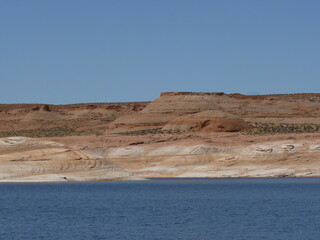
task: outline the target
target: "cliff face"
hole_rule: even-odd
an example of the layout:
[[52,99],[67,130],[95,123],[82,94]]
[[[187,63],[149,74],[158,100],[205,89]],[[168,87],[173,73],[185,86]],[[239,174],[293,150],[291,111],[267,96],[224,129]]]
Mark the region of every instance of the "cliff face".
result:
[[[206,124],[211,125],[210,132],[231,131],[238,131],[247,130],[248,128],[244,122],[256,128],[261,127],[269,128],[273,125],[281,127],[281,124],[297,124],[296,128],[301,124],[308,124],[312,128],[316,128],[320,123],[320,94],[303,94],[281,95],[248,96],[239,94],[209,93],[200,93],[179,92],[175,93],[162,93],[160,97],[146,106],[143,110],[130,116],[121,116],[109,125],[109,131],[106,133],[115,133],[156,129],[168,131],[198,131],[205,130]],[[237,126],[236,122],[240,123]]]
[[238,94],[173,92],[175,93],[163,93],[154,102],[81,104],[56,106],[52,105],[0,105],[0,136],[29,136],[38,138],[11,137],[0,139],[0,181],[88,181],[111,180],[134,180],[151,177],[274,177],[297,176],[320,176],[320,94],[300,94],[249,96]]

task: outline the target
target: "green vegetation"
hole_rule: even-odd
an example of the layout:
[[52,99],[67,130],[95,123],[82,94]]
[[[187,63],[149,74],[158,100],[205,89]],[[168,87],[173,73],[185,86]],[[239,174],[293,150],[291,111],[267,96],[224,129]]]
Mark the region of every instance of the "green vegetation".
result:
[[[64,126],[63,127],[43,128],[28,130],[6,131],[0,132],[0,137],[22,136],[35,138],[40,137],[53,137],[76,136],[83,136],[94,135],[98,136],[103,135],[106,130],[106,127],[102,127],[84,130],[80,131],[70,127]],[[311,133],[320,132],[320,124],[293,124],[283,123],[279,124],[269,123],[250,123],[251,128],[243,133],[253,135],[283,134],[288,134]],[[171,133],[175,133],[171,131],[162,131],[161,128],[155,128],[153,129],[146,129],[119,133],[119,135],[130,136],[138,136],[156,134]]]
[[256,135],[273,134],[288,134],[297,133],[295,134],[304,133],[309,133],[320,132],[320,124],[293,124],[283,123],[279,124],[269,123],[251,123],[251,129],[246,132],[248,134]]
[[118,134],[122,135],[130,136],[141,135],[155,134],[159,134],[163,133],[161,129],[162,128],[157,128],[153,129],[146,129],[142,130],[132,131],[122,132]]
[[94,135],[98,136],[104,133],[105,129],[104,127],[93,129],[86,130],[82,131],[76,131],[73,129],[66,127],[52,127],[54,128],[50,128],[44,129],[45,128],[28,130],[8,131],[0,132],[0,137],[22,136],[26,137],[30,137],[34,138],[39,137],[53,137],[74,136]]

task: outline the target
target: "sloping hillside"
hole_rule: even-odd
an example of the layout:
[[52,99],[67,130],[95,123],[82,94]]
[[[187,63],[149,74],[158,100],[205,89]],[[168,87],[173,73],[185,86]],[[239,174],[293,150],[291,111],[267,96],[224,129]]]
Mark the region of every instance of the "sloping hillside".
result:
[[100,135],[105,132],[110,122],[114,121],[118,117],[124,115],[130,115],[139,111],[145,107],[149,102],[134,102],[132,103],[97,103],[83,104],[61,105],[26,104],[0,104],[0,137],[20,136],[35,137],[71,136],[78,135]]

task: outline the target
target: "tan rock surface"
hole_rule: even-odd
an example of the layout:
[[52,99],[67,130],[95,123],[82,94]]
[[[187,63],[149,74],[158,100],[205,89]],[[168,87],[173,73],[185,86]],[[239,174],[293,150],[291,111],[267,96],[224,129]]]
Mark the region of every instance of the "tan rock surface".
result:
[[[303,139],[297,139],[293,136],[284,140],[262,138],[241,136],[232,140],[223,138],[228,138],[227,134],[219,136],[221,141],[212,141],[208,138],[199,139],[187,139],[169,143],[160,143],[143,145],[120,147],[112,147],[104,150],[101,154],[108,159],[121,167],[134,173],[142,177],[245,177],[269,177],[302,176],[320,176],[320,136],[318,135],[311,140]],[[236,141],[243,140],[240,144]]]
[[[237,127],[233,124],[236,129],[243,130],[243,121],[250,123],[259,123],[278,124],[282,123],[301,124],[320,124],[320,94],[302,94],[249,96],[238,94],[210,93],[168,92],[170,93],[162,93],[161,96],[149,104],[142,110],[130,116],[123,115],[110,124],[107,133],[121,133],[131,131],[137,131],[155,129],[168,129],[168,126],[179,119],[190,120],[190,116],[199,116],[198,120],[205,121],[210,118],[220,118],[221,112],[226,116],[231,115],[235,118],[241,119],[241,124]],[[217,117],[213,114],[205,115],[210,111],[217,114]],[[217,131],[217,128],[213,127],[211,131]]]
[[20,134],[39,138],[14,137],[0,138],[0,181],[91,181],[114,180],[133,180],[151,177],[275,177],[298,176],[320,176],[320,94],[302,94],[280,95],[248,96],[237,94],[211,93],[178,93],[162,93],[160,97],[151,103],[111,103],[64,105],[60,106],[35,104],[36,105],[0,105],[0,135],[16,136]]
[[41,181],[101,181],[124,180],[142,180],[142,178],[137,177],[130,173],[122,169],[108,161],[100,155],[84,147],[79,148],[69,147],[53,142],[21,137],[0,138],[0,182],[25,182],[29,181],[34,182]]
[[133,136],[108,136],[97,138],[82,137],[83,139],[78,137],[73,140],[64,138],[55,138],[55,142],[66,143],[77,146],[87,142],[94,152],[120,167],[140,177],[148,178],[151,177],[279,177],[320,176],[320,133],[300,134],[265,135],[247,135],[240,133],[216,133],[212,134],[200,132],[191,134],[172,134]]
[[176,118],[166,124],[162,129],[163,131],[178,132],[196,131],[213,132],[237,132],[248,129],[249,127],[244,120],[229,113],[224,112],[219,110],[206,110],[208,111],[203,111],[193,114],[187,114]]

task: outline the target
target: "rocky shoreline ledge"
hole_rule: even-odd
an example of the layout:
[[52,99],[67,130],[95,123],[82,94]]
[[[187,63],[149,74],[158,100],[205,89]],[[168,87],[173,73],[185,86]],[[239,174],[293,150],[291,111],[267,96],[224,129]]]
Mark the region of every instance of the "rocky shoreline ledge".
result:
[[[276,137],[241,136],[233,135],[234,136],[221,135],[216,139],[196,137],[188,138],[171,142],[164,142],[141,144],[131,144],[123,146],[95,146],[101,139],[89,139],[92,137],[83,137],[82,141],[91,141],[90,146],[80,147],[74,143],[81,144],[76,138],[71,145],[62,144],[67,140],[65,138],[57,139],[61,143],[37,139],[21,137],[0,138],[0,182],[11,182],[100,181],[119,181],[142,180],[147,178],[176,177],[256,177],[320,177],[320,134],[311,134],[303,136],[285,135],[285,139],[277,140]],[[241,144],[236,139],[241,139]],[[67,142],[73,140],[69,138]],[[143,141],[141,136],[139,140]]]

